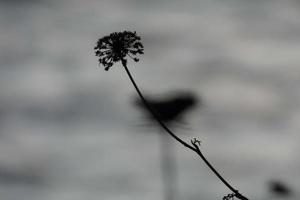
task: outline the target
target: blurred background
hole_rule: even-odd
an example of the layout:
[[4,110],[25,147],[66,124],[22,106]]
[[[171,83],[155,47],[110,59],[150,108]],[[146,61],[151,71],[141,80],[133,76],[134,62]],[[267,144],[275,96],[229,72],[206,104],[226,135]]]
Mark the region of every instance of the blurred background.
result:
[[[129,66],[138,84],[146,94],[161,95],[173,91],[191,91],[202,100],[201,107],[197,107],[187,114],[184,126],[176,128],[175,132],[186,141],[196,137],[201,140],[202,150],[208,159],[231,184],[250,199],[262,200],[273,199],[299,199],[300,185],[299,169],[300,119],[300,0],[226,0],[160,0],[147,1],[143,0],[0,0],[0,198],[4,200],[94,200],[98,199],[113,200],[163,200],[159,153],[159,140],[157,127],[143,126],[147,120],[132,102],[136,93],[119,63],[108,72],[98,65],[93,49],[98,38],[115,31],[132,30],[141,36],[146,51],[139,63],[129,62]],[[178,186],[177,199],[196,200],[203,199],[208,200],[221,199],[230,192],[209,170],[196,155],[175,142],[172,147],[176,158]],[[290,192],[282,192],[282,187],[286,187]]]

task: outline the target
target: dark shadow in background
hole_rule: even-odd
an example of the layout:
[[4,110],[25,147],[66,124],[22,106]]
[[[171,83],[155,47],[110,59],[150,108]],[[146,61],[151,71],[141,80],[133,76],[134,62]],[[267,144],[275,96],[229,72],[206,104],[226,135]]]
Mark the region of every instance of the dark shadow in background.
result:
[[285,199],[290,197],[293,196],[293,192],[288,185],[279,180],[272,180],[268,182],[269,186],[269,190],[271,194],[277,197],[280,197]]
[[32,171],[34,170],[18,169],[14,169],[2,167],[0,167],[0,183],[11,184],[17,185],[15,184],[28,185],[34,185],[41,186],[45,184],[44,178],[37,172]]
[[[159,118],[169,127],[174,127],[173,124],[184,121],[185,114],[189,111],[193,109],[197,106],[201,106],[201,103],[194,93],[190,92],[174,92],[162,97],[151,97],[146,95],[146,99],[150,106]],[[160,152],[162,180],[163,184],[164,200],[174,200],[177,195],[177,175],[176,162],[174,152],[171,145],[172,139],[158,126],[160,129]],[[157,122],[149,111],[138,97],[135,101],[135,106],[143,112],[150,123],[154,125],[158,125]]]
[[45,0],[0,0],[0,3],[11,4],[30,4],[43,2]]

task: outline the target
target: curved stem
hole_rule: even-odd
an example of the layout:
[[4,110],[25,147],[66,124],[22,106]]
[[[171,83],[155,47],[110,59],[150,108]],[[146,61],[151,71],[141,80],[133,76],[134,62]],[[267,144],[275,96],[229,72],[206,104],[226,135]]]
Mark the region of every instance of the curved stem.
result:
[[189,149],[193,151],[198,154],[205,163],[214,173],[236,196],[238,198],[242,200],[248,200],[248,198],[247,198],[241,194],[226,181],[217,171],[209,162],[204,156],[197,145],[195,143],[191,143],[195,146],[192,146],[184,141],[172,132],[160,119],[144,97],[136,83],[131,74],[127,66],[127,62],[123,58],[122,63],[122,64],[130,80],[135,88],[136,91],[141,99],[143,103],[156,120],[159,125],[171,136],[177,141]]
[[124,60],[122,60],[122,64],[126,71],[129,77],[137,92],[143,103],[156,120],[160,126],[176,140],[183,145],[188,148],[194,151],[196,150],[196,149],[181,139],[177,136],[162,122],[154,111],[144,97],[141,92],[134,80],[130,72],[127,67],[126,61]]

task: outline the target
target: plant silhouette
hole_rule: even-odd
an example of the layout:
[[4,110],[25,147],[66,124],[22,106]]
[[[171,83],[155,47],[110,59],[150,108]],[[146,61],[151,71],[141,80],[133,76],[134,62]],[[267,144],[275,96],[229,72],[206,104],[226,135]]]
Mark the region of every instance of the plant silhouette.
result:
[[99,58],[99,64],[102,64],[105,68],[105,70],[109,70],[113,65],[115,63],[120,61],[126,72],[135,89],[142,101],[145,106],[153,116],[153,117],[162,128],[166,132],[171,136],[178,142],[187,148],[195,152],[221,181],[225,185],[234,193],[234,197],[243,200],[248,200],[248,198],[244,196],[237,190],[228,183],[210,163],[203,154],[200,149],[200,141],[195,138],[190,141],[190,144],[184,141],[180,138],[172,131],[168,127],[165,122],[162,121],[148,102],[145,98],[141,92],[129,70],[127,66],[127,57],[129,57],[136,62],[140,61],[137,57],[138,54],[144,54],[144,49],[142,44],[140,41],[140,37],[136,35],[136,32],[124,31],[122,32],[115,32],[98,40],[96,47],[94,47],[95,53]]
[[140,60],[135,56],[138,54],[143,54],[143,46],[141,42],[140,41],[140,37],[136,35],[136,32],[125,31],[123,32],[116,32],[112,33],[108,36],[104,36],[104,37],[98,40],[97,45],[94,49],[95,50],[95,54],[99,57],[99,64],[101,63],[105,68],[106,72],[107,71],[112,67],[115,62],[122,61],[122,65],[126,60],[125,56],[128,56],[132,58],[136,63]]
[[[182,121],[187,111],[195,107],[198,103],[196,96],[190,92],[176,92],[164,98],[150,97],[145,98],[156,114],[162,121],[170,126],[179,121]],[[176,158],[172,149],[172,144],[169,137],[164,133],[160,132],[160,158],[163,187],[164,197],[165,200],[173,200],[177,195],[177,179]],[[135,104],[139,109],[143,111],[149,121],[152,123],[154,122],[157,126],[156,120],[142,102],[139,97],[135,102]],[[162,130],[160,126],[158,127]]]

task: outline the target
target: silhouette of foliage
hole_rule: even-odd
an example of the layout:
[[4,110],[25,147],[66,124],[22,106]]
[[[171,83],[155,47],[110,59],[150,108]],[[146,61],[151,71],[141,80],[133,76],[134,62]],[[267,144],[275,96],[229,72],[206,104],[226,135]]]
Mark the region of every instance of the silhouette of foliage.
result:
[[[180,92],[176,92],[178,93],[175,93],[171,96],[159,99],[160,98],[153,98],[147,97],[146,99],[149,104],[158,117],[165,123],[169,124],[176,121],[180,121],[182,120],[185,113],[189,110],[195,107],[198,102],[196,96],[192,94],[194,93]],[[139,98],[135,102],[137,106],[143,110],[150,120],[155,120],[153,116],[149,111],[147,108]]]
[[232,200],[230,199],[234,200],[235,195],[236,197],[235,193],[230,193],[232,194],[229,194],[223,197],[222,200]]
[[112,67],[115,62],[122,61],[126,61],[125,57],[128,55],[131,58],[136,62],[140,61],[139,60],[136,56],[138,54],[143,54],[143,46],[141,42],[140,41],[140,37],[136,35],[136,32],[124,31],[122,32],[116,32],[112,33],[109,35],[99,39],[97,43],[96,47],[94,47],[95,53],[95,55],[99,57],[99,64],[102,64],[105,68],[106,71],[110,69],[110,67]]

